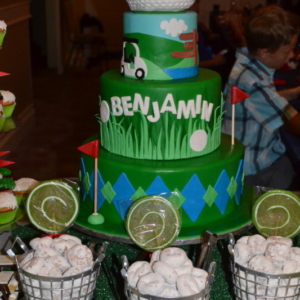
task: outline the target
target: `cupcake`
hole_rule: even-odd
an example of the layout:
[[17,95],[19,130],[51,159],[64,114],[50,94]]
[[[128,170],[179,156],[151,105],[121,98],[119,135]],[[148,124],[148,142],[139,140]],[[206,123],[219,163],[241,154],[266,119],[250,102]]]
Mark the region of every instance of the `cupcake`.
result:
[[7,118],[11,117],[16,105],[16,98],[14,94],[9,91],[7,91],[1,90],[0,93],[2,94],[3,98],[3,105],[2,103],[3,108],[3,112]]
[[7,27],[6,23],[4,21],[0,21],[0,49],[2,48],[2,44],[5,36],[6,35]]
[[15,187],[13,190],[13,192],[17,199],[17,201],[19,205],[24,204],[28,194],[29,194],[31,190],[39,184],[40,183],[36,180],[31,178],[21,178],[15,181]]
[[3,107],[0,103],[0,131],[2,131],[6,118],[6,117],[3,112]]
[[6,192],[1,192],[0,195],[0,224],[5,224],[13,221],[15,218],[17,210],[17,202],[16,198],[12,193]]

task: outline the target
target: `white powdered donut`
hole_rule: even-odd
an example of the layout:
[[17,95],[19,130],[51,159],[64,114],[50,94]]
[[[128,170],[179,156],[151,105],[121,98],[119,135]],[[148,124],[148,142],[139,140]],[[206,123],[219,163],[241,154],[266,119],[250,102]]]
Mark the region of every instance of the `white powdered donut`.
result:
[[20,267],[23,268],[26,263],[31,260],[34,256],[34,252],[32,251],[33,252],[28,252],[28,254],[24,257],[20,263]]
[[88,265],[90,265],[93,260],[93,256],[91,251],[87,246],[83,245],[75,244],[67,253],[67,257],[71,265],[74,266],[82,267]]
[[[72,292],[72,296],[78,296],[79,290],[78,288],[76,289],[73,288],[81,285],[82,278],[77,278],[79,279],[71,280],[64,280],[63,285],[64,291],[64,295],[67,296],[71,294]],[[79,267],[70,267],[64,274],[63,272],[63,277],[65,277],[74,276],[82,273],[82,269]],[[84,283],[87,280],[83,280]],[[67,299],[69,299],[68,297]]]
[[244,236],[240,238],[235,242],[237,243],[241,243],[248,244],[248,240],[250,236]]
[[197,268],[193,268],[191,274],[194,278],[197,283],[200,290],[201,291],[205,289],[206,284],[208,276],[208,274],[205,270]]
[[29,273],[36,275],[37,275],[41,268],[43,267],[44,263],[44,258],[40,257],[33,257],[28,263],[24,265],[23,270],[24,270]]
[[55,240],[54,238],[51,244],[51,248],[56,250],[57,251],[62,254],[65,252],[67,252],[70,248],[76,244],[77,243],[73,240],[67,240],[56,238]]
[[185,274],[191,274],[193,268],[193,264],[191,260],[189,258],[181,267],[177,268],[175,268],[175,270],[178,276]]
[[34,253],[34,257],[41,257],[46,258],[54,256],[60,255],[60,253],[53,249],[49,248],[38,248]]
[[268,258],[262,255],[259,255],[252,257],[249,262],[249,268],[256,271],[266,273],[273,273],[275,268],[274,267],[272,261]]
[[148,295],[159,296],[162,292],[165,286],[165,281],[163,277],[163,276],[158,273],[149,273],[140,277],[137,283],[137,287],[138,291],[142,294]]
[[263,255],[265,252],[267,245],[266,239],[262,236],[258,234],[255,235],[251,236],[250,236],[248,240],[248,244],[250,247],[251,251],[253,255]]
[[178,291],[177,292],[176,288],[172,288],[167,286],[165,286],[163,290],[159,296],[163,298],[175,298],[180,297],[180,295]]
[[152,270],[156,273],[157,273],[161,274],[164,278],[166,283],[170,284],[174,284],[177,280],[177,276],[178,278],[176,271],[168,264],[164,262],[160,261],[155,261],[152,266]]
[[172,247],[170,247],[163,250],[162,251],[160,255],[160,260],[168,264],[174,268],[178,268],[180,267],[185,263],[188,258],[185,251],[180,248]]
[[193,276],[188,274],[184,274],[184,275],[179,276],[177,282],[177,288],[180,294],[180,296],[184,297],[189,296],[196,294],[200,292],[200,290],[196,281]]
[[71,267],[63,273],[63,277],[73,276],[78,274],[82,273],[82,269],[79,267]]
[[148,262],[142,261],[136,261],[129,267],[127,273],[128,279],[128,283],[130,287],[136,288],[136,285],[140,277],[146,274],[151,273],[152,273],[151,266]]
[[151,256],[150,263],[151,264],[154,262],[159,260],[160,258],[160,256],[161,250],[157,250],[153,252]]
[[272,236],[267,238],[267,243],[280,243],[285,244],[289,247],[292,247],[292,243],[293,245],[292,239],[284,237],[276,236]]
[[59,236],[58,239],[68,240],[72,240],[73,241],[77,244],[82,244],[81,240],[78,238],[74,236],[66,234],[63,234]]
[[292,273],[296,273],[300,272],[300,263],[297,261],[292,259],[288,261],[284,264],[283,269],[283,273],[286,274]]
[[37,275],[42,276],[48,276],[49,272],[53,269],[50,267],[43,266],[39,271],[37,274]]
[[61,273],[63,273],[72,266],[71,265],[64,257],[63,257],[59,255],[55,255],[57,256],[47,257],[49,258],[45,259],[44,266],[49,268],[52,269],[55,267],[60,269],[61,271]]
[[238,243],[234,245],[234,256],[235,262],[243,266],[245,266],[250,259],[253,255],[250,246],[244,243]]
[[290,251],[291,253],[291,259],[298,261],[300,264],[300,248],[296,247],[291,247]]
[[275,243],[270,243],[268,244],[266,249],[265,256],[271,260],[276,268],[282,269],[283,265],[290,259],[291,255],[290,247],[285,244],[279,243],[277,243],[273,242]]
[[52,242],[52,238],[48,236],[44,236],[46,237],[39,238],[35,238],[30,241],[29,244],[30,245],[32,249],[36,250],[40,248],[50,248],[50,246]]

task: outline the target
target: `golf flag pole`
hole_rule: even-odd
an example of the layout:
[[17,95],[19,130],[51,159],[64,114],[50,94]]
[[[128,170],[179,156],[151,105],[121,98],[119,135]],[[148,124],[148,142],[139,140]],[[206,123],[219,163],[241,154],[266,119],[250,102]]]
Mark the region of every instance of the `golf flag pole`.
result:
[[235,123],[235,104],[250,97],[250,96],[235,86],[231,86],[231,95],[232,113],[232,124],[231,129],[232,127],[231,138],[232,136],[231,144],[234,145],[234,141]]
[[95,225],[104,223],[104,217],[100,214],[98,214],[97,209],[98,198],[97,200],[98,192],[98,183],[97,170],[98,166],[99,146],[99,140],[94,140],[92,141],[87,143],[77,148],[79,151],[89,156],[94,158],[94,190],[93,194],[94,196],[94,207],[93,214],[89,216],[88,221],[90,223]]

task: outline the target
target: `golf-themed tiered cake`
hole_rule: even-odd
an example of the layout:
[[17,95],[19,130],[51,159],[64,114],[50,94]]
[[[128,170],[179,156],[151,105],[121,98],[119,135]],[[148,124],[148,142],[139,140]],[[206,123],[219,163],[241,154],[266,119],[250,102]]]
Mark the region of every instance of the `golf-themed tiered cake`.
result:
[[[123,223],[130,206],[139,197],[147,195],[162,195],[178,207],[182,218],[182,227],[178,238],[188,238],[199,236],[204,230],[211,230],[217,233],[224,233],[250,223],[250,199],[245,197],[245,190],[243,186],[243,146],[236,140],[233,146],[230,136],[221,135],[222,109],[221,78],[218,74],[210,70],[198,69],[197,28],[197,13],[190,11],[185,11],[188,7],[178,5],[177,1],[154,1],[153,5],[150,1],[128,1],[132,11],[124,13],[123,44],[123,54],[120,70],[110,70],[101,76],[100,115],[99,113],[100,133],[86,141],[100,140],[100,148],[97,154],[97,167],[95,167],[95,156],[81,155],[80,177],[81,193],[81,205],[77,224],[97,232],[127,237]],[[104,217],[104,223],[100,225],[89,224],[88,217],[93,211],[95,194],[97,200],[96,211]],[[97,183],[97,194],[94,188],[95,178]],[[189,1],[180,1],[184,4]]]

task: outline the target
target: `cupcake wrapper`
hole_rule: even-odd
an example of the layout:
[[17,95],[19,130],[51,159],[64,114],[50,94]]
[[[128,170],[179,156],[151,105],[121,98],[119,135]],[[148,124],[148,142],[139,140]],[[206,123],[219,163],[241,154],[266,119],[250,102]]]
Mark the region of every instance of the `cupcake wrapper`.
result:
[[5,132],[9,131],[16,128],[16,125],[13,119],[12,118],[11,116],[10,118],[6,118],[6,120],[3,126],[2,131]]
[[6,31],[2,32],[0,34],[0,50],[2,47],[3,41],[6,34]]
[[6,106],[3,105],[3,112],[7,118],[11,117],[16,105],[16,103],[14,103],[14,104]]
[[3,115],[0,119],[0,131],[2,131],[4,124],[6,120],[6,117],[4,116]]
[[14,211],[0,213],[0,224],[4,224],[12,222],[15,218],[17,211],[17,209],[12,210]]
[[13,193],[16,198],[18,206],[25,206],[26,204],[26,200],[28,196],[28,193],[24,192],[17,192],[13,191]]

